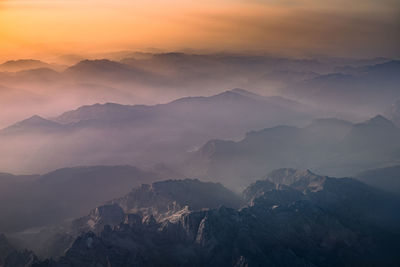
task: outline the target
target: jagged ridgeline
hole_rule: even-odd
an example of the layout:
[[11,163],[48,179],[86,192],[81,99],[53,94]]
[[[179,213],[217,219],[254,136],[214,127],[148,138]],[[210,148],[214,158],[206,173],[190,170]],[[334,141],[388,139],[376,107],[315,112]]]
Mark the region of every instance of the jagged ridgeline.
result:
[[212,0],[200,1],[178,0],[0,0],[0,267],[400,267],[400,0]]
[[[32,266],[178,266],[398,266],[400,259],[398,254],[400,231],[400,215],[397,211],[400,203],[400,198],[350,178],[336,178],[318,175],[308,170],[280,169],[270,173],[246,188],[240,196],[219,184],[188,179],[163,181],[136,187],[128,194],[96,208],[88,215],[75,220],[65,227],[56,231],[58,237],[64,236],[61,241],[54,237],[48,245],[59,250],[54,252],[53,259],[36,261]],[[71,243],[65,242],[66,236],[70,236]]]

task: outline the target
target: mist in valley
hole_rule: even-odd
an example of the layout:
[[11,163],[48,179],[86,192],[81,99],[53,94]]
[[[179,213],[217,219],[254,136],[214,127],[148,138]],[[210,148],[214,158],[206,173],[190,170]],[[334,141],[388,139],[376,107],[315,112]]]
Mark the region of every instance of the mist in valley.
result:
[[[10,246],[32,250],[31,260],[63,256],[64,252],[73,249],[78,236],[89,231],[102,232],[103,227],[144,219],[161,223],[202,208],[215,209],[219,204],[233,208],[257,206],[261,198],[259,193],[249,198],[249,191],[278,168],[308,169],[293,176],[313,192],[330,190],[324,182],[317,191],[309,177],[314,177],[312,171],[332,177],[353,177],[376,188],[380,195],[377,201],[387,201],[389,211],[383,215],[385,223],[392,220],[389,206],[397,204],[397,168],[400,164],[400,152],[397,102],[400,61],[380,58],[368,60],[342,59],[308,59],[274,58],[262,56],[170,53],[165,54],[133,53],[128,57],[119,60],[113,59],[84,60],[70,66],[45,63],[37,60],[20,60],[4,63],[1,68],[2,104],[0,143],[1,222],[0,231],[6,234]],[[274,180],[280,187],[262,194],[269,204],[286,205],[292,201],[308,199],[307,193],[293,193],[288,199],[274,196],[274,190],[285,194],[287,189]],[[171,197],[169,206],[160,206],[165,199],[155,201],[153,194],[177,194],[180,186],[197,192],[198,196],[178,195]],[[216,193],[216,201],[209,205],[203,199],[216,181],[225,191]],[[167,179],[173,179],[168,187],[142,186]],[[283,183],[298,189],[285,175],[279,176]],[[180,180],[188,177],[200,179],[197,186],[189,180]],[[229,201],[217,198],[231,194]],[[388,177],[379,182],[381,172]],[[118,199],[125,195],[128,200]],[[313,196],[308,201],[316,201]]]
[[342,266],[399,266],[400,214],[400,44],[398,36],[400,6],[394,1],[263,1],[123,1],[5,1],[0,4],[0,267],[113,267],[136,266],[277,266],[281,267],[306,266],[331,267]]

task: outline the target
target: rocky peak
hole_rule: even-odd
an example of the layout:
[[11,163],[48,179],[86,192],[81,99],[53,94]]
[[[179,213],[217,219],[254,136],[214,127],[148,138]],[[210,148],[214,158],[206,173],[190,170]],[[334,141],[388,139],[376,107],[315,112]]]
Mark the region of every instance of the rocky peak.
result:
[[90,214],[87,223],[91,229],[97,228],[101,228],[105,225],[114,225],[119,224],[119,223],[124,221],[125,215],[124,211],[122,209],[119,205],[115,204],[107,204],[109,205],[105,205],[95,208],[97,209],[92,210]]
[[304,190],[309,189],[312,191],[317,191],[322,189],[321,187],[326,178],[327,177],[320,176],[315,174],[309,170],[298,170],[287,168],[279,169],[272,172],[263,178],[275,184],[281,184],[293,187],[299,190]]
[[384,128],[396,128],[393,122],[381,115],[378,115],[360,124],[355,125],[357,126],[371,127]]
[[240,204],[240,197],[227,189],[220,184],[208,182],[203,182],[196,179],[186,179],[182,180],[170,180],[154,183],[151,185],[142,185],[132,190],[129,194],[122,198],[112,201],[122,207],[126,213],[140,213],[144,215],[152,214],[157,218],[168,216],[176,212],[181,210],[186,206],[191,210],[199,210],[203,208],[215,208],[221,205],[232,207],[238,207]]

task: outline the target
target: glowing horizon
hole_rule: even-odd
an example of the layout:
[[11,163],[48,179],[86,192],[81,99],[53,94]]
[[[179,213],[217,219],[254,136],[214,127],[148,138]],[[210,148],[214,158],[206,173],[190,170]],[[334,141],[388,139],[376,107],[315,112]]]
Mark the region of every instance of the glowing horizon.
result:
[[320,54],[334,56],[376,57],[380,56],[399,57],[400,40],[399,5],[393,0],[361,0],[349,2],[341,0],[337,1],[329,0],[322,3],[316,0],[270,1],[220,0],[197,3],[181,0],[165,1],[161,0],[143,1],[118,0],[114,1],[74,0],[37,1],[27,0],[2,0],[0,4],[0,60],[23,58],[53,58],[60,55],[71,54],[85,55],[85,54],[123,50],[148,50],[152,48],[168,51],[188,50],[214,52],[222,51],[235,52],[255,52],[297,56]]

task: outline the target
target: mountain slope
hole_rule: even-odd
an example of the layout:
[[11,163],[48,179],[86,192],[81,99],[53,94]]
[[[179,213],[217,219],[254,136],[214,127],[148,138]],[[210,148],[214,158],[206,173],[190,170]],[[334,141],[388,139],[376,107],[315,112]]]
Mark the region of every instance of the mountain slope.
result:
[[[175,163],[181,160],[186,152],[197,148],[211,139],[219,138],[236,139],[240,138],[250,129],[259,129],[282,123],[301,123],[313,116],[306,108],[291,101],[279,99],[279,101],[240,90],[233,90],[207,97],[189,97],[176,100],[169,103],[150,106],[138,105],[122,105],[111,103],[83,106],[75,110],[67,112],[45,122],[37,117],[32,118],[2,130],[0,133],[13,132],[8,137],[0,139],[0,156],[5,157],[0,163],[1,170],[9,172],[40,173],[66,166],[87,165],[110,165],[129,164],[137,166],[141,166],[163,162],[169,164]],[[18,143],[19,150],[15,150],[13,143]],[[25,155],[36,155],[27,159]]]
[[351,73],[342,72],[323,75],[290,86],[284,90],[287,95],[317,105],[320,103],[327,108],[335,110],[339,108],[355,112],[364,112],[364,114],[371,114],[380,112],[386,108],[393,100],[400,97],[397,86],[400,80],[400,61],[393,60],[378,64],[367,66],[358,67],[351,71]]
[[39,133],[47,134],[55,132],[59,132],[67,129],[56,122],[49,120],[43,118],[37,115],[33,116],[1,130],[0,134],[6,135],[25,134],[41,134]]
[[369,170],[359,173],[356,178],[370,185],[395,193],[400,194],[400,166],[394,166],[390,167],[382,168],[377,169]]
[[[89,232],[81,234],[63,256],[58,261],[46,260],[36,266],[161,266],[329,266],[396,266],[400,261],[397,240],[400,233],[399,224],[400,218],[395,212],[400,199],[386,194],[355,180],[346,178],[340,179],[320,176],[307,171],[299,171],[291,169],[283,169],[267,175],[265,179],[251,185],[244,193],[251,200],[248,205],[239,210],[223,207],[212,209],[177,213],[173,219],[169,218],[160,221],[148,220],[137,214],[127,221],[116,226],[104,226],[104,230],[97,233]],[[381,213],[377,205],[385,204],[392,213]],[[315,191],[314,183],[318,180],[321,187]],[[379,211],[380,220],[370,214]]]
[[27,59],[22,59],[18,60],[11,60],[0,64],[0,71],[15,72],[26,70],[42,68],[51,68],[51,65],[48,64],[39,60]]
[[4,234],[0,234],[0,266],[3,267],[26,267],[31,266],[39,261],[37,257],[35,256],[33,252],[25,250],[21,251],[16,250],[9,242],[5,235]]
[[395,162],[399,160],[400,145],[398,141],[400,134],[400,129],[394,126],[392,122],[379,115],[365,122],[355,124],[335,119],[317,120],[307,126],[302,128],[287,126],[280,126],[257,131],[249,132],[244,139],[236,142],[220,140],[211,140],[198,150],[189,156],[183,168],[189,173],[195,173],[199,176],[212,177],[234,188],[243,187],[249,180],[280,167],[293,166],[299,168],[303,167],[324,172],[336,176],[350,176],[355,175],[361,171],[369,169],[373,166],[377,167]]
[[235,194],[219,184],[189,179],[182,180],[168,180],[134,187],[131,192],[123,197],[113,200],[92,210],[89,214],[64,225],[61,227],[49,227],[44,229],[36,234],[25,237],[25,245],[32,249],[42,257],[54,257],[62,255],[65,250],[71,245],[73,240],[79,235],[86,232],[91,231],[98,233],[102,232],[105,226],[115,227],[122,223],[133,224],[140,222],[147,223],[154,223],[164,221],[173,221],[183,215],[192,211],[216,208],[222,205],[227,207],[238,208],[242,203],[240,196]]
[[[62,222],[67,219],[82,216],[94,207],[103,203],[108,200],[122,195],[128,193],[131,188],[145,182],[151,182],[163,178],[169,178],[161,173],[156,173],[145,171],[129,166],[93,166],[91,167],[81,167],[60,169],[40,176],[35,176],[30,179],[25,179],[25,181],[3,184],[0,197],[0,211],[3,219],[0,224],[0,229],[4,232],[21,231],[33,227],[38,227]],[[25,177],[14,176],[12,180],[20,180]]]

